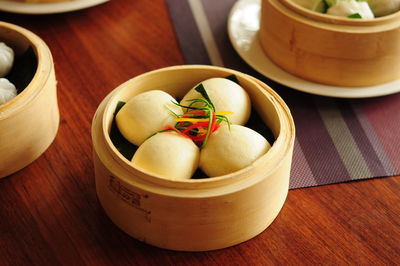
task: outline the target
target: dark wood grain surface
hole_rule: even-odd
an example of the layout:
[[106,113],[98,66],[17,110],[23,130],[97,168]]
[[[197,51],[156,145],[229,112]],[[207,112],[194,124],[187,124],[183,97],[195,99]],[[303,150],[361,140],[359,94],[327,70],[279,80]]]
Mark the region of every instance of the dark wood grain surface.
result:
[[57,137],[49,149],[36,161],[24,169],[0,181],[0,265],[217,265],[257,265],[280,264],[334,265],[338,264],[387,265],[400,264],[400,177],[384,178],[303,189],[291,190],[286,203],[279,216],[268,229],[253,239],[233,247],[215,251],[194,253],[163,250],[142,243],[128,236],[111,223],[103,211],[96,197],[94,179],[90,130],[92,117],[99,103],[113,88],[132,77],[150,70],[183,63],[164,0],[113,0],[108,3],[93,8],[65,14],[35,16],[0,13],[0,19],[28,28],[45,40],[53,54],[58,82],[58,93],[61,121]]

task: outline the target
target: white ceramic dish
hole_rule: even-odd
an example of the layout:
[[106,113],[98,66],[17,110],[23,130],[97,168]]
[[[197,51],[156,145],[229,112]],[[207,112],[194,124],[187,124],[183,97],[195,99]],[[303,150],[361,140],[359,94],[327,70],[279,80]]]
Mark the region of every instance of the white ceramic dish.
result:
[[364,87],[340,87],[321,84],[306,80],[295,76],[285,71],[273,63],[264,52],[259,42],[258,35],[260,19],[260,14],[261,0],[240,0],[236,2],[231,11],[228,20],[228,32],[230,40],[234,48],[244,61],[261,74],[285,86],[301,91],[313,94],[325,96],[345,98],[364,98],[382,96],[400,92],[400,80],[398,80],[374,86]]
[[4,1],[0,0],[0,11],[4,11],[13,13],[28,14],[51,14],[67,12],[74,11],[82,9],[87,8],[106,2],[110,0],[79,0],[63,2],[55,3],[27,3],[8,1]]

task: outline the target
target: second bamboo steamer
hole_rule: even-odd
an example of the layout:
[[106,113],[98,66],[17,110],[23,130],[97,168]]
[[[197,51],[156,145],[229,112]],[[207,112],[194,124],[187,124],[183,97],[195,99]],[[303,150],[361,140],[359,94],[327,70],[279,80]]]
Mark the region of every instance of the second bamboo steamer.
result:
[[400,12],[386,16],[369,20],[351,19],[332,16],[311,11],[298,6],[289,0],[262,0],[261,13],[261,22],[259,34],[261,45],[270,59],[279,66],[290,73],[305,79],[324,84],[339,86],[359,87],[376,85],[395,80],[400,78]]
[[28,30],[16,25],[4,22],[0,22],[0,42],[4,42],[12,48],[17,56],[19,56],[31,48],[37,61],[37,68],[32,79],[26,87],[13,99],[0,106],[0,178],[6,177],[30,164],[46,151],[55,138],[58,130],[59,122],[59,112],[57,100],[57,85],[53,60],[51,52],[46,44],[40,37]]

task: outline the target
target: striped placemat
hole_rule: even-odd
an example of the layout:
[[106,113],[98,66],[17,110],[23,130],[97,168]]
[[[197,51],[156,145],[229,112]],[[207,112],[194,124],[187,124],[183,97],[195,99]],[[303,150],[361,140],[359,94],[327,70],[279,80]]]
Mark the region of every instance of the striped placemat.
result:
[[400,94],[382,97],[363,99],[342,99],[317,96],[297,91],[278,84],[262,76],[250,68],[233,49],[227,33],[227,19],[231,8],[235,4],[235,0],[167,0],[169,11],[186,64],[211,64],[235,69],[259,78],[270,86],[281,95],[291,109],[296,125],[296,138],[292,168],[290,188],[296,188],[314,186],[362,179],[400,175],[400,111]]

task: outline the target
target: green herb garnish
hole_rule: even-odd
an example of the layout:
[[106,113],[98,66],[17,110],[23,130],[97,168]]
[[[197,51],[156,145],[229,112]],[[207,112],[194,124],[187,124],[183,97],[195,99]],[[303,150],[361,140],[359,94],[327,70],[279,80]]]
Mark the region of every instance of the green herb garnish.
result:
[[175,128],[182,134],[190,138],[201,148],[205,146],[211,133],[218,129],[221,122],[226,122],[230,126],[229,120],[224,114],[232,114],[232,112],[215,112],[215,107],[202,83],[198,85],[194,89],[200,93],[203,98],[192,99],[188,100],[189,104],[185,105],[173,102],[174,104],[187,110],[185,114],[181,115],[173,114],[176,118],[177,123],[175,124]]
[[[200,98],[196,99],[189,100],[190,104],[186,106],[176,103],[174,104],[191,111],[189,111],[182,115],[180,115],[176,118],[177,124],[176,122],[175,128],[184,135],[190,138],[201,148],[205,146],[211,133],[219,128],[219,124],[223,121],[227,122],[230,126],[229,119],[225,115],[220,113],[216,113],[214,107],[211,102],[205,99]],[[192,106],[196,103],[203,103],[203,106],[199,107]]]
[[[203,85],[201,83],[197,86],[196,86],[195,90],[201,94],[203,98],[205,98],[207,102],[205,102],[204,101],[205,105],[207,105],[211,106],[214,112],[215,112],[215,107],[212,102],[207,93]],[[197,100],[203,100],[201,99],[194,99]]]

